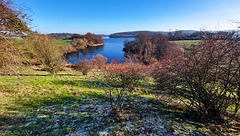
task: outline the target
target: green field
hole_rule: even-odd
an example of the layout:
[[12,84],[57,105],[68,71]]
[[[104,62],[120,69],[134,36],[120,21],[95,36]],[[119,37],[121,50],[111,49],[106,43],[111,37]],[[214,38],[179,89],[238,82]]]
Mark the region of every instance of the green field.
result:
[[67,43],[71,42],[73,40],[57,40],[55,41],[58,45],[62,45],[61,46],[66,44]]
[[179,41],[171,41],[171,42],[176,44],[180,46],[183,46],[188,47],[192,44],[196,44],[200,42],[200,40],[181,40]]

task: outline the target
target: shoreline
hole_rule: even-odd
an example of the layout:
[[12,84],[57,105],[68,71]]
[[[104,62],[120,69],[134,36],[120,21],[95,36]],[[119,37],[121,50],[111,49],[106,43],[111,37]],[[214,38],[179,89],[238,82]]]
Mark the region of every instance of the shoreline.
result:
[[68,46],[70,45],[66,45],[71,48],[69,49],[62,49],[63,54],[65,55],[78,52],[80,50],[84,50],[88,49],[88,47],[94,47],[103,46],[104,44],[105,43],[101,43],[97,44],[87,45],[88,46],[85,48],[75,48],[71,46],[73,45]]

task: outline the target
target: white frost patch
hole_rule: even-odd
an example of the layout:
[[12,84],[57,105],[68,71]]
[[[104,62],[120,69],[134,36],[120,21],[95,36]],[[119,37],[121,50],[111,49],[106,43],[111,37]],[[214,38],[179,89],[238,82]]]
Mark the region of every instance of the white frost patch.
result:
[[[128,119],[124,122],[118,123],[113,121],[114,119],[110,116],[111,107],[110,103],[104,100],[94,100],[90,98],[82,99],[75,101],[68,101],[63,104],[59,105],[45,106],[40,107],[37,111],[27,113],[28,116],[26,118],[28,121],[22,126],[29,127],[33,125],[37,127],[41,126],[41,130],[37,135],[41,136],[48,135],[53,135],[58,134],[59,128],[66,130],[69,132],[66,136],[81,136],[90,135],[89,132],[96,132],[93,133],[102,136],[109,134],[113,129],[121,135],[125,134],[130,135],[185,135],[175,130],[171,134],[167,132],[166,126],[170,122],[159,117],[158,113],[151,110],[152,104],[150,103],[148,98],[137,98],[131,97],[132,100],[128,102],[128,99],[124,99],[127,108],[132,106],[130,105],[134,105],[139,112],[135,114],[141,119],[137,120],[130,120]],[[190,129],[186,135],[194,135]]]

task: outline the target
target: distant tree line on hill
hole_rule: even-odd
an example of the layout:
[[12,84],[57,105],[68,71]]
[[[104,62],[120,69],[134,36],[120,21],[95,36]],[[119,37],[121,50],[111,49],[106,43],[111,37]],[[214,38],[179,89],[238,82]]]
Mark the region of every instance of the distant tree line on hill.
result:
[[235,37],[236,37],[236,35],[234,31],[213,31],[215,32],[208,31],[204,31],[186,30],[181,30],[177,31],[168,32],[158,31],[157,32],[151,31],[141,31],[125,32],[115,33],[110,35],[109,37],[112,38],[136,38],[138,34],[145,34],[149,36],[158,35],[156,34],[161,34],[167,36],[168,40],[172,41],[181,40],[200,40],[206,37],[207,35],[212,36],[219,39],[225,39],[226,37],[230,38],[230,36]]
[[234,38],[234,32],[220,31],[215,32],[205,31],[197,31],[191,34],[182,33],[184,32],[182,31],[176,31],[174,32],[169,32],[168,31],[167,36],[170,41],[183,40],[201,40],[205,38],[207,36],[215,37],[215,39],[223,40],[227,38],[229,39],[230,38]]

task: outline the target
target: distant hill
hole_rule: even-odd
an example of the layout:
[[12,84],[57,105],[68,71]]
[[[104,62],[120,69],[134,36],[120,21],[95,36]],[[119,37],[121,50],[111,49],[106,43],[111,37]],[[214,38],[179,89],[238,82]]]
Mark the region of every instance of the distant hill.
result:
[[[131,31],[129,32],[122,32],[110,34],[110,36],[108,37],[113,38],[132,38],[139,34],[139,33],[143,33],[148,35],[151,36],[156,34],[160,34],[167,35],[169,32],[163,31]],[[189,35],[194,33],[198,31],[192,30],[178,30],[178,31],[182,31],[183,34]],[[177,32],[175,31],[170,31],[173,33]]]

